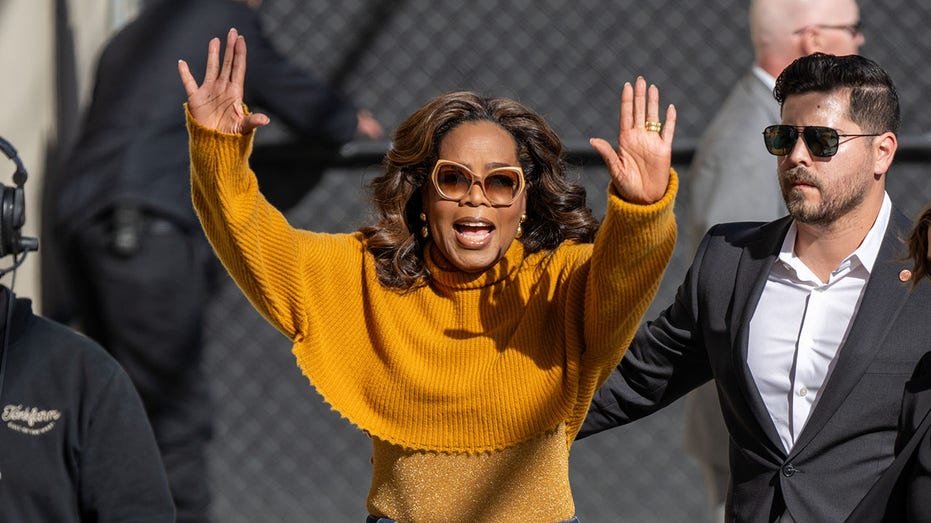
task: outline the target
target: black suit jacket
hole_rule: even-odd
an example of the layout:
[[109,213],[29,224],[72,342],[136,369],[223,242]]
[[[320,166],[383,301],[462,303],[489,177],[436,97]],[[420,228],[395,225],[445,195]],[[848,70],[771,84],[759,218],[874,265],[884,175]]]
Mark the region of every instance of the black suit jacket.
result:
[[900,522],[923,523],[931,522],[931,351],[920,360],[912,379],[907,383],[903,401],[899,435],[896,444],[896,458],[850,516],[847,523],[896,523]]
[[258,13],[241,2],[230,0],[160,0],[148,3],[142,12],[107,43],[98,60],[93,94],[76,146],[63,167],[56,197],[55,223],[66,233],[84,225],[86,221],[117,203],[136,204],[199,232],[199,226],[191,203],[187,130],[182,106],[187,98],[177,70],[177,61],[184,58],[198,82],[202,81],[206,65],[207,47],[210,38],[219,37],[224,47],[227,31],[233,26],[247,39],[248,65],[244,88],[244,103],[261,108],[312,143],[341,144],[353,139],[357,125],[356,108],[345,98],[287,60],[263,34]]
[[712,229],[704,239],[672,305],[655,320],[642,326],[616,370],[595,396],[580,438],[643,417],[669,404],[708,380],[715,380],[730,439],[731,482],[727,507],[728,521],[775,521],[787,506],[797,522],[843,521],[893,459],[896,428],[904,386],[920,357],[927,351],[931,338],[931,286],[924,281],[912,292],[910,283],[900,282],[899,272],[907,267],[903,242],[912,222],[895,210],[855,318],[827,383],[793,449],[786,454],[747,365],[749,323],[791,221],[788,217],[766,224],[722,224]]

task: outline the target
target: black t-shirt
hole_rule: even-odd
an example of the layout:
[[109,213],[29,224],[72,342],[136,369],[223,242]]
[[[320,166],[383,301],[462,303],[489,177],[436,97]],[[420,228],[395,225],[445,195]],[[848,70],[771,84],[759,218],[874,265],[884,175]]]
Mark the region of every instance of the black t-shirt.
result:
[[[54,522],[59,523],[96,521],[174,522],[174,509],[157,446],[142,404],[127,375],[114,359],[93,341],[59,324],[33,314],[30,300],[16,299],[13,313],[0,396],[0,522]],[[0,345],[6,321],[7,289],[0,288]]]

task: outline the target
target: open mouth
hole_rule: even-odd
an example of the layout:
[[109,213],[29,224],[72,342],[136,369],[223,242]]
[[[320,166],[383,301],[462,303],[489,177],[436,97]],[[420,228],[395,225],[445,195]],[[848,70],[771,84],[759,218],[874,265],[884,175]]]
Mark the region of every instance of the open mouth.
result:
[[476,222],[462,222],[454,224],[453,227],[457,235],[461,242],[467,245],[473,245],[477,246],[482,245],[487,242],[495,229],[494,225],[481,221]]

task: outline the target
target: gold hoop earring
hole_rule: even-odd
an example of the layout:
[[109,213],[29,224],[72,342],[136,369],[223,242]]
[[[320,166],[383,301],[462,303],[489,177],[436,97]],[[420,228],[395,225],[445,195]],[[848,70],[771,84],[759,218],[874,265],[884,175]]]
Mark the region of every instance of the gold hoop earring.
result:
[[526,221],[527,217],[525,213],[520,216],[520,217],[518,226],[516,232],[515,238],[517,239],[521,238],[523,233],[522,224]]
[[420,233],[423,238],[429,238],[429,229],[427,225],[427,217],[425,213],[421,211],[419,217],[424,224],[421,229]]

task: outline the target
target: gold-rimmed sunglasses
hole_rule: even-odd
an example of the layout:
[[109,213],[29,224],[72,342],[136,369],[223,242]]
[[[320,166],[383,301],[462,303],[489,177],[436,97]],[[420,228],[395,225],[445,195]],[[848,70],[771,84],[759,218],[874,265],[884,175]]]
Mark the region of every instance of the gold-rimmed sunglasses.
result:
[[439,196],[444,200],[459,201],[470,192],[474,184],[478,184],[481,188],[486,200],[493,206],[508,206],[514,203],[524,190],[525,184],[523,171],[520,167],[512,166],[506,166],[494,168],[480,176],[466,166],[453,161],[440,159],[435,165],[431,174],[431,180]]

